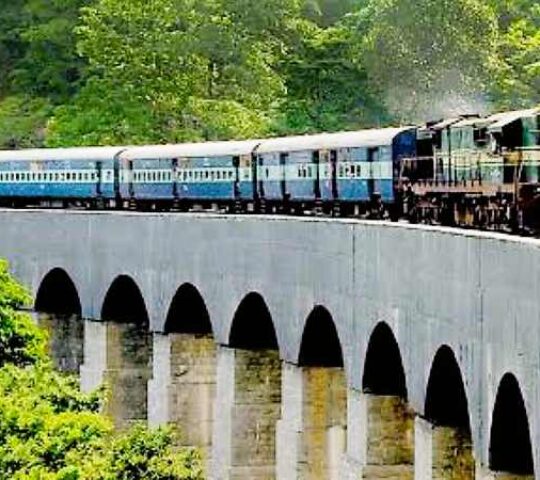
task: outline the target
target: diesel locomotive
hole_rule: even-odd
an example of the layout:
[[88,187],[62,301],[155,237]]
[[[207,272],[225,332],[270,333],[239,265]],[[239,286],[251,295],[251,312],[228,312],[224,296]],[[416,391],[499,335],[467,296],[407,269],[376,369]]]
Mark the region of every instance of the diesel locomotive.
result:
[[451,225],[529,232],[540,230],[540,109],[532,109],[485,116],[465,115],[424,125],[242,141],[212,142],[171,145],[102,147],[0,151],[0,205],[10,207],[46,207],[180,211],[207,210],[241,213],[269,213],[349,216]]

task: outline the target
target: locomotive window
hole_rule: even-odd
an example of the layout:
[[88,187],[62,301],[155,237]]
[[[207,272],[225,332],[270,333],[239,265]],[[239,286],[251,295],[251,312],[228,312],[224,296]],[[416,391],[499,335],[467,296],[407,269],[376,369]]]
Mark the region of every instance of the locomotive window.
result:
[[212,170],[210,173],[210,178],[212,182],[215,178],[215,172]]
[[216,173],[216,178],[217,180],[221,180],[221,172],[219,169]]
[[266,171],[266,178],[268,179],[270,176],[269,172],[269,168],[267,166]]

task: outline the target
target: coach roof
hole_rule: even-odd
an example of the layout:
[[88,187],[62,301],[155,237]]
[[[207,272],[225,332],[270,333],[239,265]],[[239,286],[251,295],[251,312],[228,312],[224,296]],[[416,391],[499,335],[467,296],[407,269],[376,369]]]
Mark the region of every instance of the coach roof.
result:
[[80,160],[92,160],[96,161],[103,160],[111,160],[127,147],[75,147],[73,148],[48,148],[20,150],[10,150],[0,151],[0,161],[62,161],[69,160],[73,161]]
[[246,141],[201,142],[197,143],[177,144],[133,147],[122,153],[121,158],[128,160],[142,160],[180,158],[200,158],[226,156],[235,156],[250,155],[262,141],[259,140],[250,140]]
[[400,128],[391,128],[321,134],[276,138],[263,141],[257,150],[257,153],[272,153],[298,151],[332,149],[362,147],[374,147],[391,145],[396,136],[403,132],[414,129],[416,127],[402,127]]

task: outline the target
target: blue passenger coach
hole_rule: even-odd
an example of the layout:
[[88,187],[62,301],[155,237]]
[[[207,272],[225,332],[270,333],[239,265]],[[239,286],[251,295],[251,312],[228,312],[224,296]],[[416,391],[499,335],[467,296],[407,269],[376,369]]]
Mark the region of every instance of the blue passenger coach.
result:
[[194,203],[215,203],[252,202],[254,198],[252,154],[261,141],[246,141],[214,142],[187,144],[135,147],[128,149],[120,155],[122,173],[121,194],[122,198],[137,203],[166,199],[183,204]]
[[0,152],[0,198],[15,203],[24,201],[28,199],[35,201],[44,201],[76,199],[80,200],[115,199],[115,179],[118,180],[115,170],[118,154],[122,151],[122,147],[94,147],[84,148],[47,149],[40,149]]
[[366,204],[376,196],[386,203],[392,203],[394,199],[394,186],[399,176],[399,160],[404,157],[411,157],[415,155],[416,143],[416,127],[404,127],[291,137],[266,140],[257,148],[259,189],[259,196],[272,204],[285,202],[307,204],[319,202],[323,204],[331,202]]

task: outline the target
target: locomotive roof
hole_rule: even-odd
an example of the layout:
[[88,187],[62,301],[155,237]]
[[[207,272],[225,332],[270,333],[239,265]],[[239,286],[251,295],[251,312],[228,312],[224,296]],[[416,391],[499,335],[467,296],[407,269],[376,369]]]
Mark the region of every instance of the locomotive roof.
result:
[[49,148],[0,151],[0,161],[17,161],[23,160],[27,161],[70,160],[109,160],[126,148],[124,147],[74,147],[72,148]]
[[390,145],[396,136],[403,132],[417,127],[401,127],[395,128],[376,129],[357,131],[287,137],[276,138],[263,141],[257,150],[257,153],[273,153],[297,151],[329,149],[361,147],[373,147]]
[[519,119],[532,117],[538,115],[540,111],[539,109],[530,109],[526,110],[520,110],[516,111],[506,112],[495,114],[487,118],[491,124],[488,129],[493,132],[501,131],[501,129]]
[[261,142],[260,140],[249,140],[247,141],[199,142],[201,143],[176,144],[149,146],[144,146],[129,148],[121,154],[121,159],[132,160],[137,159],[142,160],[180,158],[184,158],[188,157],[199,158],[223,156],[233,156],[250,155]]

